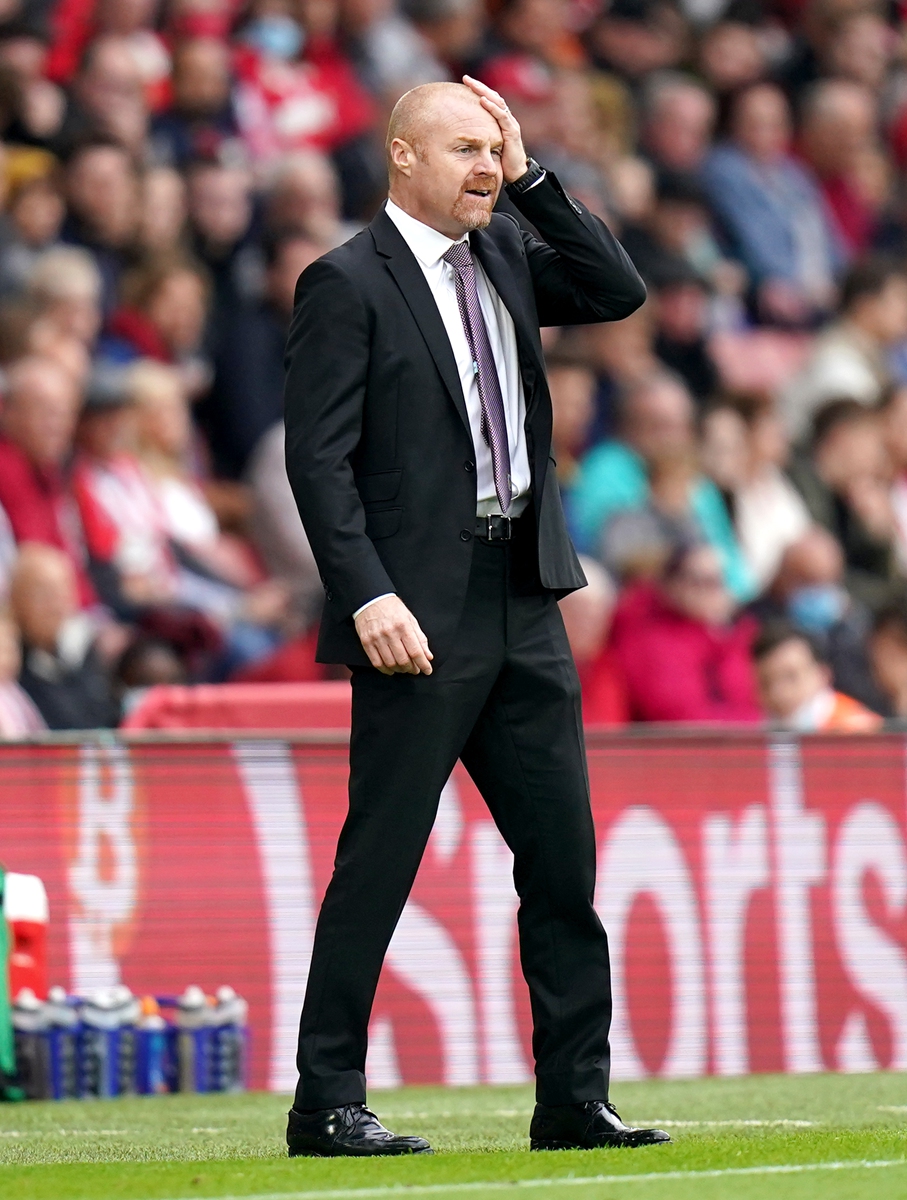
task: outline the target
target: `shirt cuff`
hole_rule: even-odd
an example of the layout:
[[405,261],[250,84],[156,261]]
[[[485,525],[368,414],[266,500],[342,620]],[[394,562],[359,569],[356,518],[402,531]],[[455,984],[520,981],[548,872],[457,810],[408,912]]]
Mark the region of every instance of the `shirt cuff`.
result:
[[369,607],[380,600],[396,595],[396,593],[385,593],[374,598],[363,605],[353,613],[353,620],[354,620]]

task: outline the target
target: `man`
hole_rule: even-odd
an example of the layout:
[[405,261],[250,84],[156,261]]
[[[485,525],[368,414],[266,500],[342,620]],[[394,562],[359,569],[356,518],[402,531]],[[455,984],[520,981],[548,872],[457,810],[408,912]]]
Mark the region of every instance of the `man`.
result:
[[[662,523],[653,510],[653,480],[678,477],[676,468],[695,460],[695,413],[692,399],[682,380],[661,368],[633,380],[624,390],[620,401],[618,436],[595,445],[582,460],[569,492],[569,509],[580,552],[599,555],[609,521],[620,513],[646,510],[661,527]],[[676,530],[677,521],[669,520],[674,532],[686,537],[698,535],[715,547],[721,558],[727,586],[737,600],[750,599],[753,587],[721,495],[713,481],[694,471],[690,472],[685,502],[678,506],[674,496],[669,504],[683,529]]]
[[809,636],[790,624],[775,627],[767,626],[755,641],[752,652],[756,667],[761,698],[767,716],[773,728],[797,732],[870,732],[880,729],[883,719],[848,695],[834,690],[831,683],[831,670],[818,646]]
[[907,275],[900,261],[873,255],[857,262],[849,270],[842,284],[838,316],[817,339],[813,351],[801,370],[784,389],[781,395],[781,409],[791,436],[796,439],[805,435],[813,418],[824,405],[843,398],[851,398],[870,408],[881,400],[892,379],[890,356],[893,349],[907,337]]
[[64,465],[71,451],[80,398],[73,380],[56,362],[31,355],[19,360],[8,370],[0,443],[0,504],[5,510],[17,542],[34,542],[52,546],[68,557],[75,574],[81,606],[90,607],[97,599],[89,571],[83,530]]
[[[300,279],[288,344],[286,402],[287,470],[327,593],[318,657],[353,667],[350,810],[317,928],[299,1039],[300,1080],[288,1127],[289,1155],[429,1153],[427,1141],[389,1134],[364,1105],[367,1024],[383,957],[415,876],[445,782],[459,756],[470,771],[515,857],[522,959],[532,1001],[539,1100],[530,1132],[534,1149],[668,1141],[660,1131],[628,1129],[608,1103],[610,988],[606,939],[592,905],[595,855],[578,699],[580,689],[555,600],[586,583],[566,533],[549,447],[552,418],[538,327],[622,318],[643,303],[645,289],[626,255],[605,227],[525,154],[518,125],[498,94],[466,76],[466,84],[423,84],[397,101],[387,135],[391,198],[366,231],[309,267]],[[504,182],[510,198],[549,243],[525,234],[512,217],[491,214]]]
[[748,271],[756,310],[763,321],[786,326],[808,326],[827,313],[834,299],[834,281],[842,258],[818,186],[807,170],[788,153],[792,121],[784,94],[772,84],[757,83],[737,93],[730,102],[729,123],[730,139],[713,148],[702,169],[703,184],[731,245]]

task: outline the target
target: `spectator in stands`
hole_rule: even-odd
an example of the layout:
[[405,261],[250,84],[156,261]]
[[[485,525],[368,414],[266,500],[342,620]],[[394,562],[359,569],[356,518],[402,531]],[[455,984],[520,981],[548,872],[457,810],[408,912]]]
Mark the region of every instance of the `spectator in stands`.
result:
[[704,190],[696,174],[663,170],[658,173],[653,204],[643,215],[641,223],[624,228],[621,237],[622,243],[646,281],[656,277],[665,260],[681,259],[722,298],[720,317],[724,324],[740,320],[740,304],[734,302],[745,289],[745,274],[738,265],[724,256],[715,237]]
[[865,86],[842,79],[820,81],[807,92],[802,105],[799,144],[803,156],[815,175],[834,219],[837,235],[851,256],[864,255],[870,248],[878,226],[879,215],[863,187],[862,172],[866,157],[877,149],[879,117],[874,96]]
[[236,304],[220,309],[211,334],[214,373],[212,390],[196,411],[207,438],[219,474],[233,479],[240,477],[258,441],[277,421],[282,423],[284,374],[283,359],[297,279],[304,270],[326,249],[298,234],[269,239],[264,248],[264,295],[254,303]]
[[772,727],[801,733],[820,732],[854,733],[875,731],[882,726],[882,718],[848,695],[834,690],[831,681],[831,671],[820,649],[808,635],[789,624],[764,629],[754,643],[753,654],[758,676],[760,696],[767,717]]
[[155,116],[152,123],[150,141],[157,162],[180,168],[197,159],[213,159],[224,162],[236,161],[241,153],[235,116],[231,98],[231,71],[229,46],[219,38],[204,36],[179,40],[173,50],[172,99],[170,107]]
[[183,245],[187,215],[186,185],[182,175],[172,167],[160,166],[149,169],[143,176],[141,190],[141,213],[137,236],[139,254],[149,255],[178,253]]
[[885,712],[884,697],[873,680],[867,655],[867,640],[872,623],[872,614],[868,607],[849,593],[844,584],[844,561],[840,545],[826,529],[814,525],[784,552],[778,571],[767,593],[751,606],[751,611],[764,624],[791,623],[814,640],[832,668],[834,686],[876,711]]
[[358,232],[360,226],[342,219],[340,186],[337,173],[329,158],[314,150],[296,152],[283,158],[271,175],[264,195],[265,221],[269,236],[274,237],[295,233],[330,248],[340,245]]
[[907,275],[901,263],[884,258],[869,258],[856,263],[849,271],[842,286],[838,317],[819,337],[809,360],[785,390],[782,399],[784,417],[792,436],[797,439],[807,431],[812,417],[821,406],[832,400],[847,397],[866,405],[876,404],[891,381],[891,371],[886,355],[895,344],[907,338]]
[[152,481],[170,543],[180,567],[180,597],[183,603],[199,610],[218,623],[228,638],[230,655],[225,670],[267,655],[277,645],[289,598],[286,586],[278,581],[262,581],[244,546],[222,535],[215,514],[200,485],[187,466],[192,437],[188,399],[184,383],[178,373],[163,364],[147,361],[135,364],[130,375],[137,415],[137,447],[140,460]]
[[0,443],[0,503],[7,514],[17,542],[35,542],[55,547],[69,559],[76,580],[78,599],[84,607],[95,602],[95,591],[90,578],[82,529],[66,472],[80,400],[71,378],[61,367],[49,360],[32,357],[20,360],[8,371]]
[[11,595],[12,608],[22,636],[23,656],[20,683],[32,700],[49,728],[53,730],[103,728],[116,726],[119,715],[107,674],[95,646],[96,630],[89,616],[79,611],[76,579],[70,558],[53,546],[27,543],[22,545],[12,580]]
[[135,433],[134,398],[130,391],[123,370],[97,373],[87,391],[76,434],[77,452],[72,482],[91,559],[108,565],[115,576],[116,587],[122,599],[120,615],[127,619],[144,607],[171,603],[177,598],[178,584],[177,566],[168,544],[168,533],[160,502],[134,451]]
[[641,141],[643,148],[659,169],[687,174],[698,173],[708,154],[717,116],[715,99],[708,90],[689,76],[671,72],[654,73],[647,81],[642,96],[642,122]]
[[904,585],[899,573],[895,548],[896,522],[891,497],[892,471],[879,414],[850,399],[832,401],[816,413],[810,451],[798,454],[789,469],[794,483],[804,499],[814,521],[828,529],[843,547],[847,569],[847,587],[854,595],[877,609],[898,594]]
[[811,175],[788,153],[791,130],[789,109],[783,93],[774,85],[759,83],[742,91],[732,100],[729,122],[730,138],[712,151],[704,167],[703,177],[712,205],[749,274],[756,311],[762,320],[787,326],[808,326],[832,308],[835,278],[842,255],[828,221],[822,197]]
[[702,405],[715,396],[720,384],[718,369],[708,347],[709,317],[709,290],[704,280],[684,258],[664,256],[658,264],[654,264],[646,280],[654,310],[655,328],[654,351],[663,364],[683,380],[698,405]]
[[177,686],[187,684],[188,678],[184,664],[172,645],[162,638],[140,635],[125,650],[118,661],[114,674],[114,685],[119,698],[120,708],[125,719],[144,697],[150,688],[156,686]]
[[249,172],[241,166],[225,166],[213,160],[192,163],[188,170],[188,208],[193,254],[206,267],[214,286],[214,299],[211,317],[214,324],[229,318],[237,306],[258,299],[261,289],[264,265],[260,242],[253,227],[252,180]]
[[[613,0],[593,24],[586,37],[596,66],[612,72],[634,87],[638,87],[649,73],[677,66],[683,57],[687,31],[680,12],[664,0]],[[530,28],[536,23],[527,21]]]
[[698,65],[703,78],[719,97],[723,99],[765,78],[769,62],[766,44],[757,21],[750,19],[744,7],[731,5],[716,23],[706,27],[699,42]]
[[67,161],[65,187],[69,214],[62,230],[63,241],[83,246],[93,254],[102,278],[102,309],[107,316],[118,303],[120,281],[136,236],[140,214],[138,178],[130,154],[113,140],[96,138],[77,145]]
[[758,721],[759,712],[749,650],[757,628],[751,616],[734,617],[734,602],[725,584],[720,561],[714,548],[698,541],[679,545],[668,560],[659,583],[641,583],[627,590],[618,602],[610,641],[626,680],[631,714],[634,720],[745,723]]
[[102,281],[92,256],[80,247],[58,246],[44,252],[34,263],[27,280],[26,295],[37,303],[43,319],[51,325],[57,337],[77,339],[88,351],[93,349],[101,324]]
[[686,536],[693,529],[718,550],[729,589],[739,599],[750,598],[751,583],[734,536],[732,526],[717,487],[695,471],[695,438],[692,400],[681,382],[666,372],[655,372],[635,382],[624,391],[620,412],[619,438],[599,444],[585,456],[569,496],[569,509],[578,546],[584,552],[598,553],[608,520],[620,512],[646,510],[646,525],[650,515],[655,525],[661,527],[658,496],[652,509],[652,476],[654,471],[669,497],[670,516],[679,515]]
[[590,428],[595,414],[596,377],[587,360],[577,352],[559,348],[546,356],[546,367],[553,411],[552,454],[556,461],[558,481],[563,489],[569,489],[577,474],[580,457],[587,448]]
[[102,360],[117,364],[126,364],[142,357],[178,367],[192,396],[202,394],[210,384],[210,365],[202,353],[202,340],[205,329],[210,295],[209,281],[201,268],[190,258],[177,255],[171,257],[155,257],[134,268],[123,278],[121,292],[123,302],[109,319],[99,347],[99,355]]
[[22,657],[18,630],[10,615],[0,610],[0,740],[24,738],[37,735],[46,730],[46,723],[30,698],[17,681],[22,665]]
[[876,615],[868,644],[869,654],[874,678],[886,701],[886,710],[901,722],[907,720],[907,606],[902,602],[884,609]]
[[[764,591],[774,579],[785,551],[807,533],[812,521],[808,507],[784,471],[790,457],[790,445],[781,419],[769,398],[756,394],[735,396],[724,402],[724,413],[740,421],[742,428],[742,456],[728,477],[716,480],[726,493],[730,506],[737,538],[758,592]],[[722,408],[716,408],[710,416],[712,422],[705,427],[713,429],[722,416]]]
[[882,399],[881,408],[882,429],[892,476],[891,502],[894,530],[894,544],[897,566],[900,574],[907,579],[907,386],[903,385],[888,390]]
[[9,188],[7,203],[8,236],[0,237],[0,292],[15,294],[22,290],[37,259],[58,239],[65,215],[65,206],[58,179],[56,159],[47,152],[37,149],[20,149],[7,165]]
[[305,531],[301,522],[286,472],[284,426],[279,420],[259,440],[251,456],[244,477],[251,491],[252,503],[249,528],[253,542],[271,577],[282,582],[288,590],[296,623],[308,630],[319,616],[323,605],[323,587]]
[[107,34],[96,37],[89,44],[83,57],[71,92],[69,108],[57,141],[57,146],[65,151],[81,139],[98,135],[110,138],[136,157],[141,154],[148,129],[148,110],[139,63],[127,39],[116,35]]
[[559,605],[570,645],[579,673],[582,686],[583,720],[586,725],[624,726],[630,719],[626,686],[622,669],[609,639],[611,624],[617,599],[617,592],[613,581],[596,561],[583,557],[581,563],[589,585],[564,598]]

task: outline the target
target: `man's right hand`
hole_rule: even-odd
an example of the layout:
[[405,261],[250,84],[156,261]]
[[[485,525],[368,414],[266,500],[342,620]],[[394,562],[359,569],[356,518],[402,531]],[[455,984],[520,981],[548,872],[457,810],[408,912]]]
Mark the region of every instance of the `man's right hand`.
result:
[[428,641],[415,618],[398,596],[393,595],[378,599],[363,609],[355,619],[356,631],[372,665],[384,674],[405,673],[415,675],[432,673],[431,660],[433,656],[429,648]]

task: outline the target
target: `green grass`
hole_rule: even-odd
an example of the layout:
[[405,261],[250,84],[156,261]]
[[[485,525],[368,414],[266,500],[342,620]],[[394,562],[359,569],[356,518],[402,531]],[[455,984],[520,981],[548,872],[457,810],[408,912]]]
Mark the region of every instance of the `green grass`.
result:
[[[11,1105],[0,1108],[0,1198],[15,1200],[187,1200],[191,1197],[287,1197],[333,1191],[335,1200],[379,1199],[388,1189],[436,1200],[498,1200],[502,1192],[548,1200],[795,1200],[907,1200],[907,1075],[883,1073],[859,1076],[758,1076],[745,1079],[621,1084],[613,1095],[624,1117],[634,1122],[671,1122],[672,1145],[639,1150],[529,1154],[527,1132],[533,1097],[527,1088],[413,1089],[373,1094],[372,1104],[392,1129],[429,1136],[437,1155],[395,1160],[286,1160],[283,1139],[287,1098],[262,1094],[220,1097],[179,1096],[76,1103]],[[831,1162],[851,1166],[767,1173],[764,1167],[810,1167]],[[867,1167],[857,1163],[902,1161],[903,1165]]]

